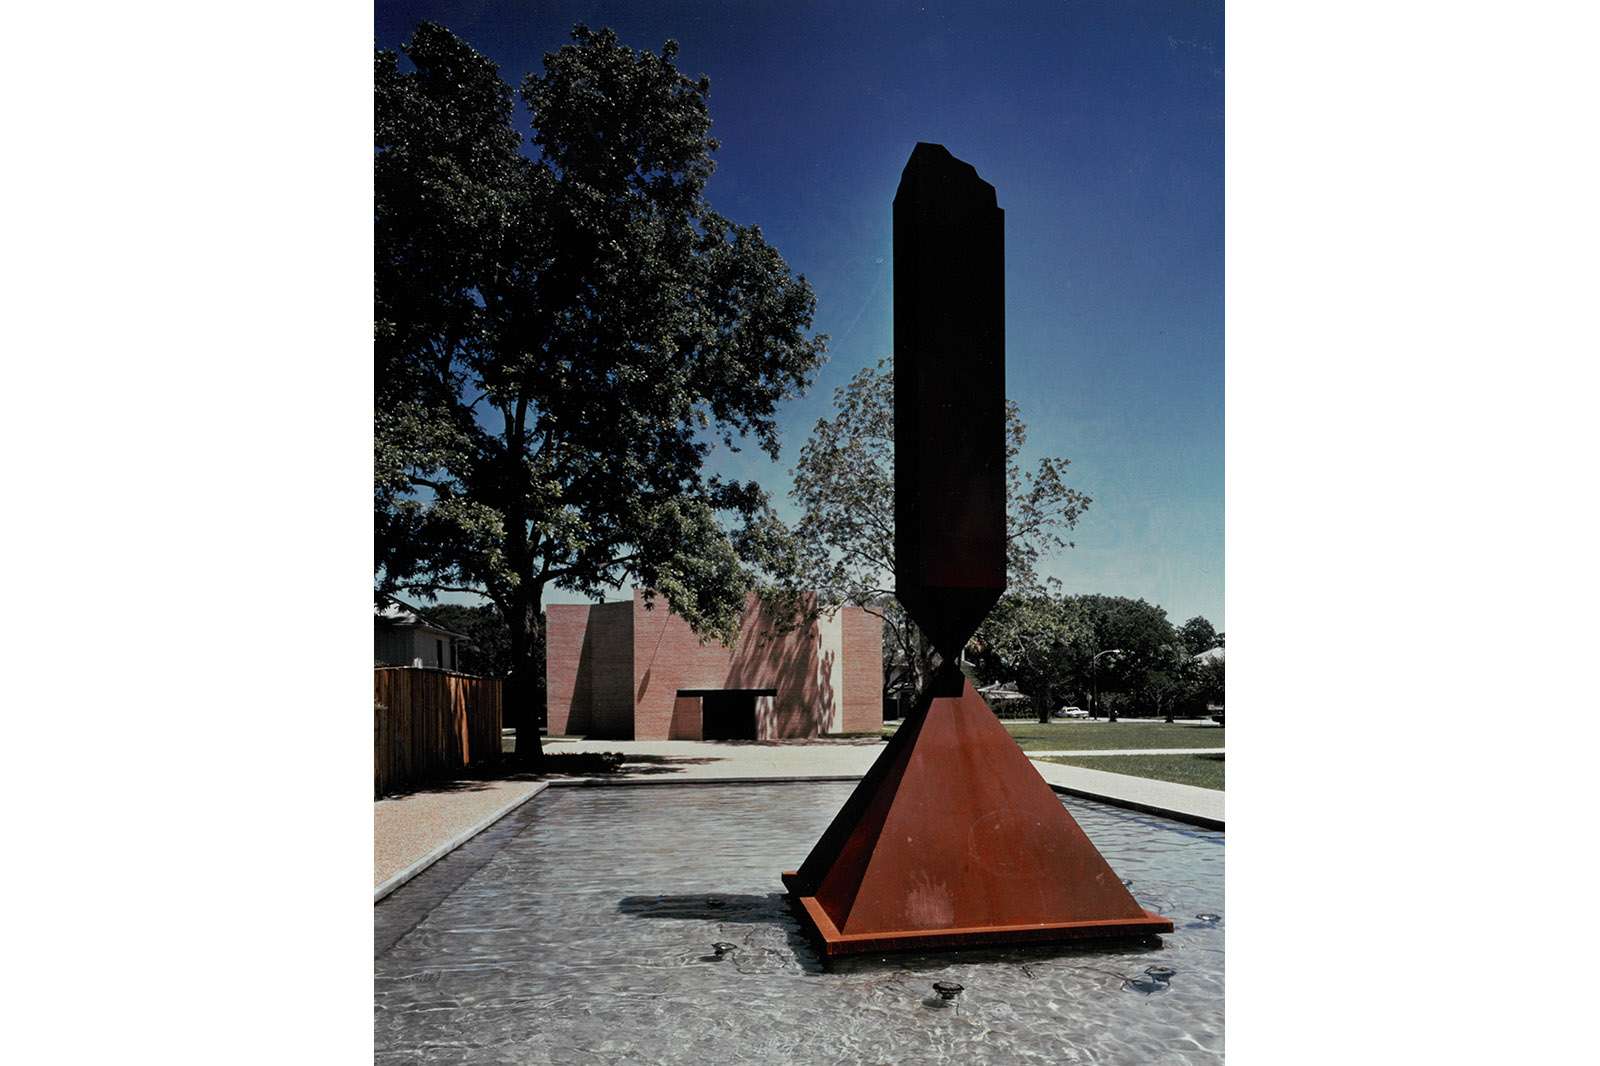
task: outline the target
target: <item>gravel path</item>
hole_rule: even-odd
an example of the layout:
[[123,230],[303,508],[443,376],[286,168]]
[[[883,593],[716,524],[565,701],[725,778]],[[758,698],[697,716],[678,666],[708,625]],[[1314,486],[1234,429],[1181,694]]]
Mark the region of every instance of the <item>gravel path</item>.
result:
[[496,781],[463,781],[447,783],[430,790],[376,801],[374,821],[374,888],[474,828],[497,818],[543,788],[546,783],[527,778]]

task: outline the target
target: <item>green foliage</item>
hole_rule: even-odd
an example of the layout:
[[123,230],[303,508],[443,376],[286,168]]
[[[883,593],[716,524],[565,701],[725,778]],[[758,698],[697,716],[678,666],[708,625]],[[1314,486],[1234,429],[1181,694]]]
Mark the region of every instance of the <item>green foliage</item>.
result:
[[1221,645],[1222,639],[1208,620],[1199,615],[1183,623],[1177,631],[1180,640],[1190,655],[1197,655]]
[[1190,711],[1204,698],[1206,667],[1192,660],[1162,608],[1140,599],[1100,595],[1057,596],[1044,591],[1009,592],[985,621],[975,639],[975,660],[986,683],[1016,680],[1018,687],[1036,698],[1044,721],[1044,703],[1056,706],[1067,696],[1087,707],[1093,698],[1113,719],[1130,712],[1164,715]]
[[1015,681],[1019,690],[1031,696],[1040,723],[1048,723],[1057,704],[1056,698],[1071,677],[1071,665],[1092,635],[1082,616],[1065,601],[1040,591],[1007,594],[986,618],[975,641],[975,658],[983,682]]
[[[795,530],[796,571],[803,586],[816,590],[823,605],[857,604],[881,616],[886,624],[886,674],[920,686],[933,667],[933,649],[894,598],[893,371],[888,359],[862,370],[834,393],[834,416],[818,421],[795,466],[791,496],[803,512]],[[1013,589],[1037,590],[1037,564],[1047,553],[1068,545],[1062,534],[1074,527],[1091,499],[1064,484],[1065,458],[1044,458],[1032,471],[1024,471],[1017,459],[1027,435],[1016,403],[1007,402],[1008,580]]]
[[512,680],[541,677],[537,640],[543,591],[548,583],[596,598],[630,580],[660,592],[698,632],[727,638],[760,571],[783,566],[784,541],[760,486],[707,477],[702,467],[712,445],[748,439],[777,457],[776,405],[806,388],[822,359],[825,337],[809,337],[814,295],[754,227],[737,225],[714,212],[702,194],[713,168],[707,79],[690,80],[676,69],[672,41],[657,54],[633,51],[608,30],[579,28],[520,88],[532,121],[527,151],[513,123],[513,94],[493,64],[442,27],[424,23],[403,48],[410,70],[390,51],[376,57],[375,527],[377,588],[428,598],[448,589],[481,592],[494,602],[509,629]]
[[[1175,631],[1162,608],[1141,599],[1091,594],[1071,597],[1072,608],[1080,613],[1092,635],[1090,644],[1082,649],[1074,662],[1075,674],[1101,693],[1121,693],[1132,697],[1132,707],[1145,709],[1168,693],[1166,674],[1180,665],[1181,652]],[[1112,719],[1122,712],[1117,701],[1108,704]],[[1094,658],[1097,653],[1117,648],[1117,653]]]
[[1201,705],[1213,704],[1219,706],[1225,706],[1225,661],[1221,658],[1217,658],[1196,663],[1197,676],[1195,698]]
[[[505,678],[512,668],[511,644],[509,627],[499,609],[493,605],[469,606],[454,604],[436,604],[426,609],[426,617],[433,623],[465,637],[467,641],[460,648],[460,668],[462,672],[488,677]],[[542,638],[539,645],[542,652]]]

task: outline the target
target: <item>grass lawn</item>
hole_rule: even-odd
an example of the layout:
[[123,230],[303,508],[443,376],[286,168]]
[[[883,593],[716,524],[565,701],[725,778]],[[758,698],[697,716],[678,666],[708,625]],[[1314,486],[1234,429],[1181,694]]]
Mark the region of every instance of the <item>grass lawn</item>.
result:
[[[1113,725],[1106,722],[1058,720],[1045,726],[1035,721],[1007,720],[1004,724],[1018,744],[1026,751],[1085,751],[1160,748],[1224,748],[1225,730],[1212,724],[1131,720],[1125,719]],[[899,723],[887,723],[884,728],[885,736],[891,735]]]
[[1068,765],[1218,790],[1225,790],[1225,755],[1195,755],[1073,756],[1054,756],[1043,758],[1038,761]]
[[1050,724],[1041,724],[1036,721],[1008,720],[1003,723],[1023,750],[1105,750],[1159,748],[1224,748],[1225,730],[1212,724],[1130,720],[1125,719],[1114,724],[1108,722],[1056,720]]

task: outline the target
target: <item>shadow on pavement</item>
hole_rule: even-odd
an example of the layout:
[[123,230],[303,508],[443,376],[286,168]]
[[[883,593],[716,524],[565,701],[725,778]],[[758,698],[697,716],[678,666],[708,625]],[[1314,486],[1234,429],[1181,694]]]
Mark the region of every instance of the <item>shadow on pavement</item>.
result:
[[563,753],[551,751],[538,762],[506,756],[497,762],[466,770],[452,779],[415,783],[386,793],[381,799],[397,799],[415,795],[485,791],[501,783],[513,781],[537,781],[571,777],[624,779],[628,777],[680,773],[689,766],[710,764],[722,761],[715,757],[667,756],[610,752]]

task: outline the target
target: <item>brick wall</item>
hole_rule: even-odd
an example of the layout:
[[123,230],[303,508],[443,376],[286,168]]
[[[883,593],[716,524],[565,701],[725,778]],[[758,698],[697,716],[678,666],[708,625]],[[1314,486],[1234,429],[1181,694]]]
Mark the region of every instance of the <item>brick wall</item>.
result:
[[642,591],[635,590],[631,604],[633,624],[633,661],[630,672],[634,698],[634,738],[641,740],[688,739],[673,736],[674,711],[679,689],[725,688],[731,651],[713,640],[703,644],[683,619],[669,613],[664,598],[657,596],[647,609]]
[[844,667],[843,732],[879,732],[882,726],[883,654],[882,619],[858,607],[848,607],[841,610],[842,619]]
[[549,735],[585,734],[590,731],[592,673],[580,670],[591,608],[587,605],[549,605],[546,609],[546,685]]
[[546,610],[546,675],[549,734],[554,735],[586,735],[624,739],[632,737],[632,696],[629,683],[632,672],[632,614],[629,602],[591,605],[550,605]]
[[589,735],[619,739],[650,739],[636,734],[631,682],[633,670],[633,613],[627,601],[592,606],[589,618],[589,648],[584,668],[592,678],[592,708]]
[[833,662],[836,657],[827,655],[826,642],[816,626],[780,633],[774,622],[755,611],[743,630],[729,675],[728,687],[776,689],[770,717],[763,721],[762,739],[817,736],[826,733],[834,716],[839,693],[835,691]]
[[547,670],[551,734],[574,733],[643,740],[700,738],[699,699],[677,695],[681,689],[773,689],[777,695],[758,717],[761,739],[820,736],[834,726],[847,732],[873,731],[881,726],[881,623],[858,608],[845,608],[823,634],[816,626],[780,633],[751,596],[741,632],[731,649],[711,640],[703,644],[683,619],[671,614],[660,596],[647,611],[642,591],[636,591],[631,600],[592,606],[553,605],[548,609]]

